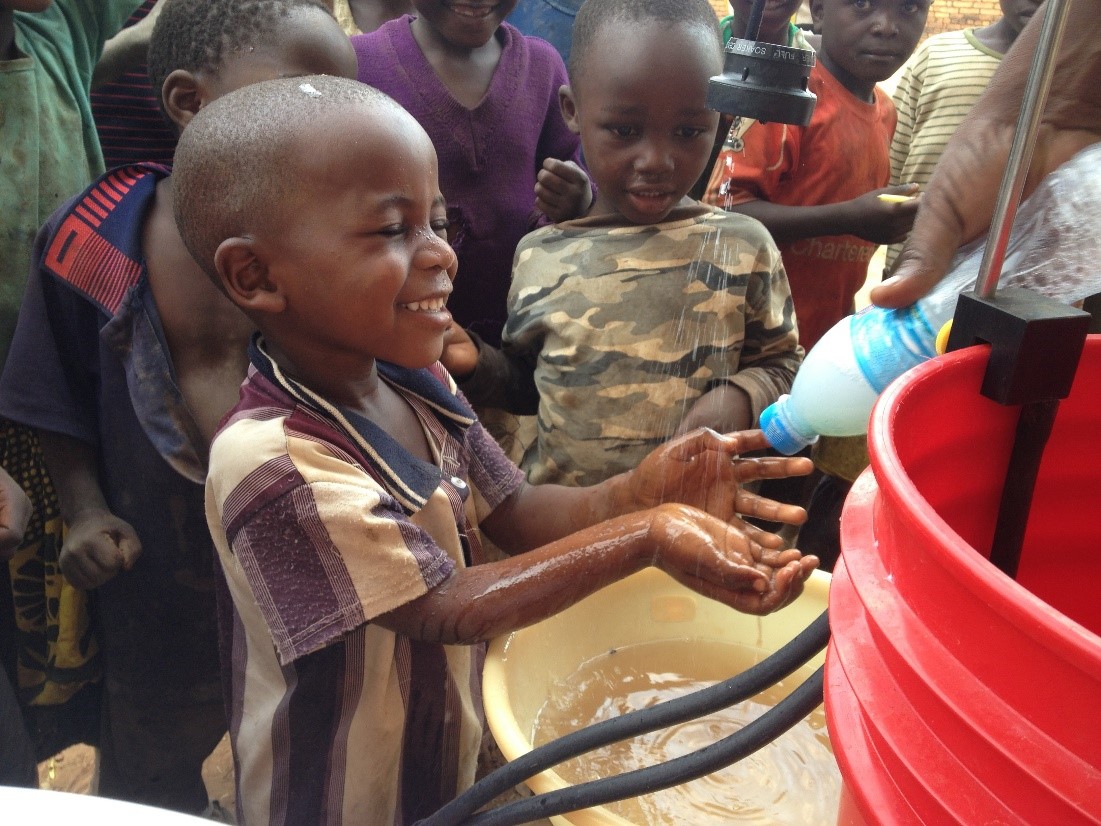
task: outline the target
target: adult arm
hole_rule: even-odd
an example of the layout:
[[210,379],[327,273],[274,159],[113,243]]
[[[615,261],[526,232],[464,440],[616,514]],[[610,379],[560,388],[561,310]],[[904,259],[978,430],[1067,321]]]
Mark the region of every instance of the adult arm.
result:
[[[885,307],[907,306],[926,294],[944,275],[958,247],[977,238],[988,229],[1015,131],[1032,59],[1038,45],[1044,7],[1039,9],[1009,50],[987,88],[948,143],[923,196],[914,226],[900,255],[894,276],[872,290],[871,301]],[[1096,22],[1101,11],[1101,0],[1073,0],[1059,51],[1054,53],[1054,71],[1022,197],[1027,197],[1043,177],[1084,148],[1101,140],[1101,40],[1096,35]]]

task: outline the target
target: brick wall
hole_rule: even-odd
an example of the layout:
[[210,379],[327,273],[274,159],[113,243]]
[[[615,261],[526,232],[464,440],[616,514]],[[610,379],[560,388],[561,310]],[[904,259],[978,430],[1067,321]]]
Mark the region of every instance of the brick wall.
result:
[[[998,0],[935,0],[931,5],[924,36],[946,31],[989,25],[1000,17],[1001,13]],[[720,17],[730,14],[727,0],[708,0]]]

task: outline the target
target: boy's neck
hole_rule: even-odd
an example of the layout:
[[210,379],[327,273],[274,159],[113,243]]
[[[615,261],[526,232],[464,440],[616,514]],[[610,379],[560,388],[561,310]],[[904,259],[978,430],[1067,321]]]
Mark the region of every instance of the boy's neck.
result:
[[1019,33],[1003,18],[988,26],[974,29],[973,33],[976,39],[985,46],[1000,54],[1005,54],[1013,43]]
[[873,103],[875,99],[874,91],[877,84],[875,80],[869,81],[855,77],[835,63],[823,49],[817,55],[817,60],[822,66],[827,71],[848,91],[857,98],[866,103]]

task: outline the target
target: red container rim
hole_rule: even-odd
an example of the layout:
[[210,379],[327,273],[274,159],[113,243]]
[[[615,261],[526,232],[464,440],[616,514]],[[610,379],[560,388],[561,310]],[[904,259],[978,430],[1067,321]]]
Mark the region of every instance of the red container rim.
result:
[[[998,569],[970,545],[940,517],[911,480],[895,447],[893,436],[899,414],[910,395],[923,391],[930,382],[941,383],[954,374],[965,371],[982,373],[989,356],[989,346],[976,346],[948,353],[917,366],[889,386],[877,400],[869,424],[869,451],[879,494],[891,499],[896,513],[909,513],[916,529],[928,536],[927,553],[965,587],[998,611],[1005,619],[1051,648],[1058,648],[1065,657],[1083,665],[1093,662],[1091,670],[1101,676],[1101,637],[1054,608]],[[1093,359],[1101,359],[1101,336],[1089,336],[1083,360],[1093,351]]]

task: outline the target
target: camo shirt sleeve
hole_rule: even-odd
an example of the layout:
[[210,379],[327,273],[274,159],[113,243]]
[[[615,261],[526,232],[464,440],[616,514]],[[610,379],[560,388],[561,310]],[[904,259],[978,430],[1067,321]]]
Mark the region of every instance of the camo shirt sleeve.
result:
[[732,383],[747,391],[755,415],[789,388],[801,358],[787,278],[772,239],[760,223],[743,215],[701,206],[701,215],[655,225],[610,227],[591,217],[547,227],[527,236],[518,247],[502,347],[514,357],[533,363],[538,399],[538,438],[521,463],[530,481],[590,485],[635,466],[650,450],[673,435],[695,400],[720,383]]

